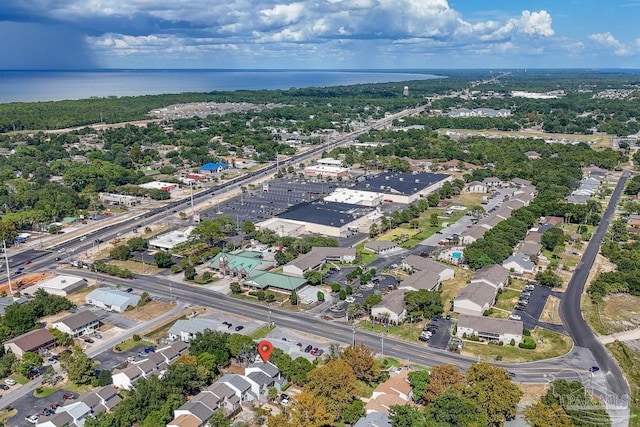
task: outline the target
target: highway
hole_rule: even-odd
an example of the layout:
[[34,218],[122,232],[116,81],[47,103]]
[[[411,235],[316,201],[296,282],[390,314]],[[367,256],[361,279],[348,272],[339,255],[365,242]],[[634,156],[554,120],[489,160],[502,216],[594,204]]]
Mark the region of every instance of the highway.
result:
[[595,335],[582,316],[581,308],[581,300],[585,284],[599,250],[603,238],[608,228],[627,180],[630,174],[630,170],[624,170],[618,182],[600,222],[587,247],[579,264],[573,274],[559,306],[559,314],[567,330],[574,341],[575,345],[589,349],[606,380],[606,390],[596,390],[603,398],[609,409],[610,415],[614,411],[621,412],[615,415],[622,423],[613,425],[628,425],[623,421],[628,419],[628,413],[626,419],[622,412],[629,395],[629,387],[618,365]]

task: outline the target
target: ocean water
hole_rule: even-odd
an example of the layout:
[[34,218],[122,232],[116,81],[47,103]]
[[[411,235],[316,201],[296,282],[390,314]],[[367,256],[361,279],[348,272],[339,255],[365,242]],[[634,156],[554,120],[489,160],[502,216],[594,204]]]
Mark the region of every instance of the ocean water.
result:
[[94,70],[90,71],[0,71],[0,103],[48,101],[97,97],[150,95],[189,92],[203,92],[237,90],[283,89],[311,87],[321,87],[367,83],[375,83],[430,79],[442,77],[419,72],[387,71],[349,71],[239,70]]

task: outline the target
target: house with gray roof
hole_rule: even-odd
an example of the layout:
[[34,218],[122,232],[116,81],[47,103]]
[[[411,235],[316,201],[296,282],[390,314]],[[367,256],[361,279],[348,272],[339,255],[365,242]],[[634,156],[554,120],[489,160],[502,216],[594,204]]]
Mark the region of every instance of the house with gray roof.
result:
[[94,333],[100,326],[101,322],[95,314],[89,310],[84,310],[67,316],[60,320],[55,322],[52,324],[53,328],[65,333],[74,338],[85,335]]
[[370,412],[365,416],[360,418],[352,427],[392,427],[391,421],[388,413],[380,412]]
[[472,276],[471,283],[478,282],[484,282],[489,284],[497,289],[499,288],[503,288],[507,285],[509,276],[509,270],[500,265],[496,264],[492,264],[481,268],[477,270]]
[[533,274],[535,270],[535,263],[530,260],[530,257],[522,252],[517,252],[502,262],[502,266],[510,271],[520,275],[522,275],[526,273]]
[[225,384],[219,382],[215,382],[174,411],[174,420],[168,423],[167,426],[184,427],[203,427],[207,425],[206,423],[216,410],[220,409],[228,417],[232,417],[241,411],[241,404],[240,400],[232,389]]
[[499,178],[495,177],[488,177],[483,179],[482,183],[485,185],[490,189],[494,188],[498,188],[502,186],[502,182]]
[[391,323],[398,324],[402,323],[405,320],[407,313],[404,297],[406,291],[397,289],[382,296],[382,301],[371,308],[371,315],[374,319],[387,321]]
[[373,240],[365,243],[364,249],[375,253],[379,255],[385,255],[392,251],[398,247],[395,242],[378,240]]
[[542,247],[541,243],[528,240],[529,239],[525,238],[525,241],[521,244],[519,252],[521,252],[526,255],[531,257],[533,256],[537,256],[539,255],[542,248]]
[[64,427],[71,426],[74,420],[72,416],[67,412],[63,411],[58,413],[38,418],[36,423],[36,427]]
[[153,375],[157,375],[161,373],[162,368],[170,364],[181,355],[187,353],[188,347],[183,341],[177,341],[166,347],[157,350],[145,359],[140,361],[133,362],[128,366],[123,369],[115,371],[112,376],[113,385],[119,389],[129,390],[133,388],[135,382],[141,378],[145,378]]
[[429,258],[422,257],[417,255],[411,255],[402,260],[402,269],[412,272],[418,271],[420,272],[427,271],[436,274],[440,281],[448,280],[454,277],[455,271],[452,267],[433,260]]
[[495,302],[497,294],[497,288],[485,282],[472,282],[458,292],[454,299],[454,304],[453,311],[457,313],[478,316],[482,316],[484,312],[492,307]]
[[254,373],[260,373],[268,377],[275,387],[279,390],[288,382],[281,374],[278,368],[272,363],[268,362],[256,361],[245,368],[245,376],[249,376]]
[[515,186],[520,187],[524,187],[531,186],[531,181],[525,180],[526,179],[516,177],[511,179],[511,183]]
[[481,225],[476,224],[470,228],[468,228],[460,234],[460,243],[468,245],[483,237],[484,235],[489,229]]
[[460,314],[457,326],[457,336],[462,337],[463,335],[468,336],[477,335],[481,340],[508,343],[513,339],[517,343],[522,342],[523,328],[523,322],[519,321]]
[[82,397],[81,401],[91,408],[92,413],[97,413],[111,410],[114,407],[123,400],[117,393],[117,391],[113,385],[107,385],[96,390]]
[[226,385],[233,390],[237,397],[243,402],[249,402],[256,401],[259,396],[259,386],[248,378],[238,374],[226,374],[217,380],[218,383],[221,383]]
[[488,187],[484,183],[477,181],[473,181],[467,184],[467,192],[470,193],[487,193],[488,191]]
[[135,307],[140,300],[140,296],[132,293],[129,293],[109,288],[98,288],[86,295],[85,300],[86,303],[109,311],[113,311],[121,313],[125,311],[130,306]]
[[356,248],[324,247],[315,247],[309,252],[299,256],[294,260],[283,266],[283,274],[295,277],[303,278],[305,272],[320,269],[326,262],[345,263],[351,263],[355,261],[356,255]]
[[430,271],[417,271],[404,279],[400,283],[397,288],[406,291],[417,291],[423,289],[431,291],[437,291],[441,282],[438,275]]

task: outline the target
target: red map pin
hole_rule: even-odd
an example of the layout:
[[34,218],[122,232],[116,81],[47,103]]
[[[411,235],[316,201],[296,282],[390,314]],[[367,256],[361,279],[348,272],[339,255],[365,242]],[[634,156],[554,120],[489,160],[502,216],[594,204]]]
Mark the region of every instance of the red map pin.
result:
[[266,340],[262,340],[258,345],[258,352],[265,363],[267,363],[273,350],[273,346],[271,342]]

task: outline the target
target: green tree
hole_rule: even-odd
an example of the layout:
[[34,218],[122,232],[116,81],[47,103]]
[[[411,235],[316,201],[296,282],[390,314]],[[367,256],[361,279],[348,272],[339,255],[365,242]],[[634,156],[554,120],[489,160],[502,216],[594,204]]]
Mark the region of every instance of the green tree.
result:
[[440,293],[423,289],[416,291],[410,291],[405,293],[405,300],[407,312],[413,317],[421,316],[427,319],[441,315],[443,311],[443,306]]
[[424,413],[418,408],[414,406],[404,405],[393,405],[390,407],[389,416],[392,427],[427,427],[428,425]]
[[305,387],[305,391],[312,395],[314,399],[320,399],[324,401],[326,410],[336,418],[340,418],[355,396],[356,390],[356,378],[350,366],[344,360],[332,360],[325,365],[314,369],[307,375],[308,381]]
[[98,379],[98,386],[104,386],[112,384],[112,376],[111,371],[105,369],[100,371]]
[[145,239],[141,237],[135,237],[127,241],[127,245],[130,249],[132,251],[142,251],[147,249],[148,247],[148,241]]
[[241,231],[246,234],[249,235],[253,234],[255,231],[255,226],[253,222],[247,220],[243,222],[241,227]]
[[184,269],[184,276],[186,280],[194,280],[197,274],[195,267],[193,265],[189,264]]
[[533,427],[573,427],[574,423],[561,406],[556,403],[554,403],[547,405],[541,402],[537,402],[525,408],[524,417],[528,424]]
[[56,339],[56,343],[60,346],[69,346],[73,345],[73,339],[67,334],[57,329],[53,328],[49,329],[49,330]]
[[362,400],[355,398],[349,405],[345,410],[343,414],[342,419],[345,423],[353,425],[362,417],[366,415],[364,404]]
[[317,298],[318,302],[324,302],[325,300],[325,296],[323,292],[322,291],[318,291],[317,294]]
[[453,392],[448,392],[438,397],[427,409],[427,418],[433,419],[437,425],[443,425],[455,427],[483,427],[488,425],[486,415],[478,408],[474,402]]
[[549,287],[558,287],[562,285],[562,278],[558,275],[554,273],[551,269],[547,268],[546,270],[541,271],[536,274],[536,279],[541,285]]
[[304,273],[304,278],[312,285],[317,285],[321,283],[323,276],[321,272],[314,270],[310,270]]
[[234,294],[238,294],[242,293],[242,287],[239,283],[234,281],[230,283],[230,289],[233,295]]
[[74,346],[71,353],[64,353],[60,359],[60,366],[67,374],[71,381],[79,385],[89,384],[94,376],[93,362],[84,353],[80,347]]
[[31,352],[25,352],[21,360],[17,365],[17,369],[18,373],[26,377],[30,377],[32,371],[38,369],[42,366],[43,362],[43,358],[38,354]]
[[541,238],[541,243],[544,248],[552,252],[557,246],[564,244],[565,236],[563,230],[557,227],[553,227],[544,232]]
[[230,355],[235,358],[244,353],[249,353],[255,355],[257,351],[256,344],[252,338],[248,336],[239,334],[232,334],[228,336],[226,342],[226,346],[229,351]]
[[170,267],[173,263],[172,258],[170,253],[163,251],[159,251],[154,254],[154,260],[158,268],[166,268]]
[[294,291],[292,291],[290,295],[289,300],[292,305],[298,305],[298,296],[296,292]]
[[233,423],[224,413],[221,409],[218,409],[213,412],[213,415],[209,418],[208,423],[211,427],[230,427]]
[[198,332],[190,342],[190,346],[189,351],[191,355],[198,356],[203,353],[208,353],[215,357],[216,362],[218,366],[227,366],[229,363],[231,355],[229,350],[227,347],[227,341],[230,335],[229,334],[217,331],[212,331],[207,329],[203,332]]
[[127,260],[131,258],[131,251],[129,247],[125,245],[120,245],[115,247],[110,251],[109,255],[113,258],[119,260]]
[[374,352],[363,344],[357,344],[359,345],[346,347],[340,352],[340,358],[350,366],[356,378],[369,384],[373,384],[380,377],[380,372],[376,361]]
[[429,382],[430,376],[429,370],[423,369],[419,370],[412,371],[408,373],[408,379],[413,391],[413,397],[412,397],[415,402],[420,402],[425,389]]

